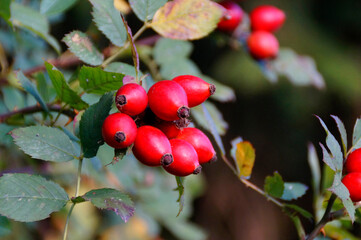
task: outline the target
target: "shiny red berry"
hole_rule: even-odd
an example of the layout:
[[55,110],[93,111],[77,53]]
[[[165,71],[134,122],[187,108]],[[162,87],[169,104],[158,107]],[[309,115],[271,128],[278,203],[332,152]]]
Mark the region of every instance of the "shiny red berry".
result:
[[348,173],[355,172],[361,172],[361,148],[360,148],[351,152],[348,156],[345,163],[345,168]]
[[217,157],[216,158],[216,153],[211,142],[207,136],[200,130],[196,128],[185,128],[180,132],[182,133],[178,134],[177,139],[182,139],[188,142],[193,146],[196,151],[198,155],[198,160],[200,164],[203,164],[211,161],[215,161]]
[[200,78],[195,76],[189,75],[182,75],[174,78],[171,80],[176,82],[182,86],[186,93],[187,94],[188,104],[189,107],[193,107],[198,105],[202,103],[210,96],[214,93],[216,89],[215,85],[207,83],[207,82]]
[[198,174],[201,170],[201,166],[199,165],[197,153],[193,146],[185,140],[175,138],[170,140],[171,147],[174,160],[173,163],[168,166],[164,166],[165,170],[170,173],[177,176],[186,176],[192,174]]
[[273,32],[279,29],[283,24],[286,18],[286,17],[285,13],[281,10],[273,6],[267,5],[256,7],[250,14],[251,27],[253,31],[260,30],[268,31],[269,32]]
[[115,102],[117,107],[120,112],[133,116],[137,115],[143,112],[147,106],[148,102],[148,98],[145,89],[141,86],[135,83],[129,83],[127,84],[122,86],[117,92],[115,98]]
[[162,131],[152,126],[144,126],[138,128],[138,132],[133,147],[133,153],[136,158],[141,162],[146,165],[151,166],[159,166],[161,165],[166,166],[172,163],[173,159],[171,147],[170,143],[168,139]]
[[226,13],[223,19],[222,18],[218,24],[218,28],[222,31],[229,32],[233,32],[238,26],[241,22],[243,18],[243,12],[240,6],[237,4],[231,1],[225,1],[218,3],[221,5],[226,9]]
[[251,34],[247,41],[248,46],[250,54],[255,58],[258,59],[262,59],[273,58],[277,56],[279,48],[279,44],[278,41],[274,35],[268,32],[264,31],[256,31],[252,33]]
[[102,128],[102,135],[105,142],[110,146],[118,149],[125,148],[131,145],[134,141],[136,137],[137,133],[137,128],[135,123],[133,119],[129,116],[125,114],[121,113],[113,113],[107,117],[103,123]]
[[181,119],[174,121],[161,121],[157,123],[156,124],[155,126],[161,130],[168,138],[169,139],[176,138],[179,133],[180,133],[182,129],[188,126],[190,122],[188,119],[184,118],[185,119]]
[[348,174],[342,179],[342,182],[346,187],[349,191],[351,200],[354,202],[356,202],[361,201],[361,173],[357,172],[353,172]]
[[148,94],[148,100],[150,108],[156,116],[163,120],[170,121],[176,120],[180,118],[185,118],[189,117],[189,110],[187,97],[186,93],[182,87],[177,83],[173,81],[168,80],[164,80],[156,83],[149,89]]

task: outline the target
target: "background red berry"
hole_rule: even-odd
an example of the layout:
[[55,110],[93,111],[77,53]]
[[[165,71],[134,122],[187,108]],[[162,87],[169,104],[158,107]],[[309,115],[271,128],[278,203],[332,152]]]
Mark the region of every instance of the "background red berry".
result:
[[161,119],[168,121],[172,121],[181,118],[185,118],[189,116],[188,102],[186,93],[182,87],[177,83],[173,81],[168,80],[164,80],[156,83],[149,89],[148,94],[148,98],[149,106],[155,115]]
[[216,153],[208,137],[200,130],[196,128],[186,128],[181,131],[181,132],[177,137],[178,139],[182,139],[188,142],[193,146],[197,153],[199,163],[202,164],[206,163],[212,160],[216,160]]
[[134,141],[136,137],[137,133],[137,128],[135,123],[133,119],[129,116],[125,114],[121,113],[113,113],[106,118],[103,123],[102,128],[102,135],[105,142],[110,146],[118,149],[125,148],[131,145]]
[[346,171],[350,173],[351,172],[361,172],[361,148],[360,148],[351,152],[348,156],[345,163],[345,167]]
[[120,112],[133,116],[137,115],[143,112],[147,106],[148,102],[148,99],[147,94],[144,88],[138,84],[134,83],[129,83],[127,84],[122,86],[117,92],[115,98],[115,102],[117,107]]
[[175,138],[170,140],[171,147],[174,160],[173,163],[168,166],[164,166],[165,170],[170,173],[177,176],[186,176],[192,174],[192,173],[197,174],[201,171],[201,166],[199,165],[197,152],[191,144],[184,140]]
[[136,158],[145,165],[152,166],[168,165],[172,163],[173,159],[171,147],[170,143],[168,139],[162,131],[152,126],[143,126],[138,129],[138,133],[134,143],[133,149],[133,153]]
[[279,29],[283,24],[286,18],[286,17],[285,13],[281,10],[273,6],[267,5],[263,5],[254,9],[250,14],[251,26],[252,30],[256,31],[257,30],[262,30],[266,31],[273,32]]
[[353,202],[361,201],[361,173],[357,172],[353,172],[348,174],[342,179],[342,182],[350,192],[350,197]]
[[243,12],[240,6],[237,4],[231,1],[226,1],[218,3],[221,5],[226,9],[226,13],[223,19],[222,18],[218,24],[218,29],[219,29],[226,32],[230,32],[234,31],[241,22],[243,17]]
[[276,57],[278,53],[279,49],[279,45],[278,41],[274,35],[268,32],[264,31],[256,31],[252,33],[251,34],[247,41],[248,46],[250,54],[255,58],[258,59],[264,59]]
[[215,92],[216,88],[215,89],[215,85],[207,83],[207,82],[200,78],[195,76],[189,75],[183,75],[175,77],[171,80],[174,81],[181,85],[185,91],[187,95],[188,103],[189,107],[193,107],[198,105],[202,103]]

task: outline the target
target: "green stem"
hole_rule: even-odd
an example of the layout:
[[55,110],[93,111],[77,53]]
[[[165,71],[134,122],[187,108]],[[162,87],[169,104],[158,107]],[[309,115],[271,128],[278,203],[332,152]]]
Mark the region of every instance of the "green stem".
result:
[[[81,177],[81,172],[83,160],[83,156],[82,154],[79,158],[78,168],[77,173],[77,182],[76,186],[75,197],[78,197],[80,185]],[[63,239],[64,240],[68,239],[67,238],[68,232],[68,228],[70,220],[71,215],[74,208],[76,204],[74,201],[68,213],[66,222],[64,230]]]
[[[124,51],[130,46],[130,41],[128,40],[117,52],[108,58],[102,63],[101,67],[104,68],[110,63],[120,56],[123,52]],[[149,26],[148,22],[147,24],[146,22],[137,32],[133,37],[133,41],[135,41]]]

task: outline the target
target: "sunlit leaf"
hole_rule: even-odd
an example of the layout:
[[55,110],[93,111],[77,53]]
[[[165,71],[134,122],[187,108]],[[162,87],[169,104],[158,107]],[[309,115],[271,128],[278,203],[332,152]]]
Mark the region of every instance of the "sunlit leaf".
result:
[[337,116],[331,115],[331,116],[335,121],[337,125],[338,129],[340,133],[342,144],[343,149],[346,154],[347,150],[347,133],[345,127],[343,123]]
[[304,195],[306,192],[308,188],[306,185],[300,183],[286,182],[284,184],[284,190],[281,199],[286,200],[294,200]]
[[267,194],[274,197],[278,198],[282,197],[284,190],[284,183],[282,178],[280,174],[276,172],[275,171],[273,176],[267,176],[265,180],[264,189]]
[[64,12],[65,11],[75,4],[78,1],[76,0],[42,0],[40,6],[40,11],[42,14],[49,15],[53,15]]
[[208,0],[174,0],[167,3],[155,13],[151,26],[157,32],[164,37],[175,39],[188,40],[198,39],[204,37],[216,28],[219,21],[223,14],[223,8],[215,2]]
[[74,54],[81,60],[86,63],[90,65],[96,66],[102,64],[104,57],[96,48],[85,33],[78,31],[72,31],[72,32],[66,35],[63,39],[63,40],[69,48],[70,51]]
[[61,162],[68,161],[72,160],[77,157],[77,153],[75,148],[68,136],[65,133],[58,129],[45,126],[29,126],[31,127],[18,128],[13,130],[11,134],[16,144],[27,154],[34,158],[35,158],[47,161]]
[[156,44],[153,50],[153,54],[155,61],[159,64],[164,64],[183,58],[188,58],[193,50],[193,46],[191,42],[186,41],[170,39],[166,38],[160,38],[156,43]]
[[232,141],[232,151],[231,149],[232,157],[234,158],[238,172],[238,176],[241,178],[246,178],[246,179],[250,178],[254,164],[255,160],[255,150],[251,143],[247,141],[239,141],[235,140],[237,141]]
[[94,21],[98,27],[113,44],[120,47],[123,46],[127,39],[127,35],[126,30],[123,24],[122,25],[121,17],[118,11],[114,6],[113,0],[89,0],[93,6],[93,13]]
[[151,20],[152,19],[155,12],[167,2],[167,0],[129,0],[130,5],[133,10],[139,19],[143,21]]
[[0,179],[0,214],[17,221],[28,222],[38,221],[47,218],[52,212],[57,211],[64,207],[68,200],[68,195],[59,185],[40,176],[24,174],[4,174]]
[[186,58],[179,58],[179,59],[162,64],[161,67],[160,71],[161,75],[164,79],[172,79],[180,75],[194,75],[196,76],[201,74],[200,71],[197,66],[194,62]]
[[109,210],[114,212],[122,218],[125,223],[134,215],[135,208],[133,203],[129,196],[117,190],[108,188],[100,189],[92,190],[86,193],[83,198],[92,202],[97,208]]

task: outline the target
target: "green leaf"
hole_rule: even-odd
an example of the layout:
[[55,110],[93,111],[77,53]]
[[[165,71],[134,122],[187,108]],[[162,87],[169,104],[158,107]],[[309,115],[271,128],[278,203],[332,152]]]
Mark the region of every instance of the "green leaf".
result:
[[155,31],[164,37],[168,38],[186,40],[192,40],[204,37],[216,28],[219,21],[223,14],[224,9],[221,6],[214,2],[209,0],[174,0],[167,3],[155,13],[151,26]]
[[80,86],[87,92],[90,93],[103,94],[110,91],[114,90],[118,90],[123,84],[122,80],[125,75],[124,74],[108,72],[103,70],[100,68],[95,68],[83,66],[80,70],[78,77],[80,82]]
[[275,171],[273,176],[267,176],[265,180],[264,189],[266,193],[267,194],[274,197],[279,198],[281,198],[283,194],[284,190],[284,183],[282,178],[280,174],[276,172]]
[[83,198],[92,202],[97,208],[109,210],[113,211],[122,218],[124,222],[127,222],[134,214],[135,209],[134,204],[128,195],[122,193],[117,190],[108,188],[92,190],[86,193]]
[[315,201],[317,197],[320,193],[321,173],[319,161],[317,154],[317,153],[313,144],[309,143],[308,146],[308,163],[310,167],[311,171],[312,181],[313,195]]
[[331,116],[335,121],[337,125],[338,129],[340,133],[342,144],[342,146],[345,154],[347,151],[347,133],[345,127],[343,123],[337,116],[331,115]]
[[[211,128],[214,127],[219,135],[224,135],[226,132],[228,128],[228,123],[223,119],[223,115],[222,114],[213,103],[207,102],[206,102],[201,105],[192,108],[191,112],[194,119],[201,127],[211,132]],[[211,119],[213,119],[213,123],[211,126],[209,123],[209,119],[207,119],[204,113],[204,106],[205,107],[207,111],[208,112]]]
[[126,63],[118,62],[114,62],[107,65],[107,66],[104,70],[104,71],[116,73],[120,73],[122,74],[131,76],[136,77],[136,74],[134,66],[130,65]]
[[73,144],[69,138],[65,133],[58,129],[45,126],[31,126],[29,127],[19,128],[12,131],[11,134],[16,144],[27,154],[34,158],[35,158],[47,161],[62,162],[73,160],[73,159],[78,157],[78,155]]
[[11,224],[9,220],[5,217],[4,216],[0,216],[0,237],[3,237],[10,234],[12,232],[11,228]]
[[353,135],[352,148],[356,149],[361,147],[361,118],[357,118],[356,121],[355,126],[354,124]]
[[179,59],[162,64],[161,67],[160,72],[162,77],[166,79],[171,79],[177,76],[182,75],[195,75],[197,76],[201,74],[200,70],[199,70],[197,65],[192,61],[188,59],[184,58],[179,58]]
[[306,192],[308,188],[306,185],[300,183],[286,182],[284,184],[284,190],[281,199],[286,200],[294,200],[304,195]]
[[93,6],[93,13],[94,21],[98,27],[113,44],[120,47],[123,46],[127,39],[127,34],[123,24],[122,23],[119,11],[115,9],[114,5],[113,0],[89,0]]
[[182,211],[184,206],[184,185],[183,187],[184,178],[176,176],[177,188],[174,190],[177,190],[179,194],[179,196],[177,200],[177,201],[179,204],[179,210],[177,216],[178,217]]
[[284,48],[280,49],[279,53],[276,59],[270,62],[271,66],[271,70],[273,69],[278,75],[282,75],[286,77],[294,84],[299,86],[303,86],[312,85],[322,90],[325,86],[325,83],[323,77],[318,71],[315,62],[311,57],[305,56],[301,56],[299,55],[291,49]]
[[288,209],[290,209],[300,214],[304,217],[310,220],[314,217],[313,216],[312,213],[311,213],[306,210],[302,208],[297,205],[293,204],[284,204],[284,207]]
[[239,177],[248,179],[251,175],[255,160],[255,150],[251,143],[247,141],[243,141],[241,138],[237,138],[231,142],[232,146],[231,153],[231,155],[235,161]]
[[340,145],[339,144],[335,137],[330,133],[326,125],[322,120],[321,118],[316,115],[324,129],[327,135],[326,139],[326,143],[328,148],[331,152],[332,156],[332,161],[333,161],[335,165],[334,166],[335,170],[340,171],[342,171],[343,165],[343,156]]
[[331,238],[318,238],[314,240],[329,240],[335,239],[354,240],[360,240],[360,237],[354,235],[348,231],[344,227],[331,224],[326,224],[324,228],[325,231],[327,236]]
[[13,142],[11,137],[8,133],[16,127],[4,123],[0,123],[0,145],[10,146],[9,145]]
[[10,16],[10,8],[11,0],[1,0],[0,3],[0,17],[1,17],[9,24],[11,24],[10,20],[9,22]]
[[21,91],[13,87],[7,86],[1,88],[4,100],[4,103],[7,108],[11,111],[25,107],[25,98]]
[[57,68],[49,63],[45,62],[45,65],[50,78],[56,91],[58,98],[64,102],[70,105],[70,106],[80,110],[88,107],[88,104],[83,101],[67,84],[63,75]]
[[340,198],[346,210],[352,221],[356,220],[355,219],[355,208],[351,199],[350,200],[350,195],[348,190],[345,185],[341,182],[342,177],[342,173],[341,172],[337,172],[334,176],[334,180],[332,185],[330,189],[329,187],[329,191],[330,191],[337,195],[336,196]]
[[99,146],[104,143],[102,136],[102,125],[105,119],[108,115],[112,105],[113,101],[113,93],[107,93],[102,96],[98,103],[90,106],[84,113],[81,118],[80,122],[79,131],[84,157],[89,158],[96,156]]
[[63,39],[63,40],[69,48],[70,51],[74,54],[81,60],[86,63],[90,65],[96,66],[102,64],[104,57],[96,48],[90,40],[86,34],[80,31],[72,31],[72,32],[66,35]]
[[131,7],[138,18],[143,21],[147,21],[152,19],[155,12],[167,2],[167,0],[130,0],[129,2]]
[[220,102],[228,102],[233,101],[236,99],[236,95],[233,89],[207,76],[203,75],[200,76],[200,77],[207,82],[216,86],[216,90],[214,94],[209,97]]
[[37,82],[37,88],[38,92],[44,101],[47,102],[50,100],[48,85],[44,74],[43,72],[38,72],[40,73],[35,74],[35,76],[34,76]]
[[38,221],[47,218],[51,213],[59,210],[64,207],[68,200],[68,195],[59,185],[40,176],[24,174],[4,174],[0,179],[0,214],[17,221],[28,222]]
[[48,112],[48,108],[46,104],[40,95],[35,85],[20,71],[21,72],[18,72],[17,76],[22,86],[27,92],[33,96],[46,112]]
[[335,158],[332,157],[322,143],[319,143],[321,147],[323,154],[323,160],[333,171],[337,171],[336,167],[337,163],[336,164]]
[[74,5],[77,1],[78,0],[42,0],[40,6],[40,11],[41,13],[49,16],[49,15],[53,15],[61,13],[65,11]]
[[155,61],[159,64],[164,64],[183,58],[188,58],[193,50],[193,46],[191,42],[186,41],[170,39],[166,38],[160,38],[156,43],[154,48],[153,51],[153,56]]
[[289,216],[293,222],[298,234],[299,239],[306,239],[306,234],[304,228],[300,219],[298,216],[289,215]]
[[28,7],[22,5],[12,1],[11,6],[11,20],[13,25],[19,27],[26,29],[32,32],[40,37],[46,41],[55,49],[59,55],[61,50],[59,44],[56,39],[52,37],[49,33],[50,28],[47,20],[45,16],[34,10]]

